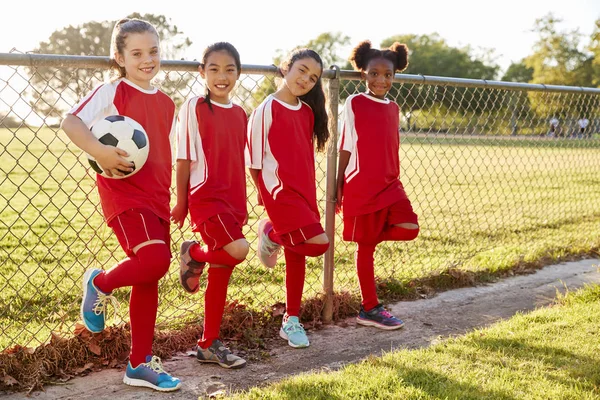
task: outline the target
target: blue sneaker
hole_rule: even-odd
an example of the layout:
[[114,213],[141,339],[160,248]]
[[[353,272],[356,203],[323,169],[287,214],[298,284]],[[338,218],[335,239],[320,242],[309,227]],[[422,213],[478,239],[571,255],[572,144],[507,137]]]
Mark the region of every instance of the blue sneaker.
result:
[[103,331],[105,327],[105,319],[106,305],[110,302],[116,310],[118,307],[118,302],[110,293],[106,294],[102,292],[93,284],[93,279],[103,270],[97,269],[92,269],[87,271],[86,271],[83,277],[83,297],[81,305],[81,317],[86,328],[93,333],[97,333]]
[[405,325],[402,320],[395,317],[384,309],[383,305],[379,304],[374,308],[366,312],[362,306],[362,305],[358,316],[356,320],[358,324],[366,326],[373,326],[385,330],[393,330],[401,328]]
[[156,356],[147,355],[146,359],[147,363],[143,363],[134,368],[128,363],[123,381],[127,385],[142,387],[147,387],[159,391],[174,391],[179,389],[181,385],[181,381],[177,378],[173,377],[164,371],[160,358]]
[[288,341],[289,345],[294,348],[304,348],[309,346],[309,341],[303,326],[299,321],[298,317],[294,316],[290,316],[286,318],[285,317],[280,330],[280,337]]

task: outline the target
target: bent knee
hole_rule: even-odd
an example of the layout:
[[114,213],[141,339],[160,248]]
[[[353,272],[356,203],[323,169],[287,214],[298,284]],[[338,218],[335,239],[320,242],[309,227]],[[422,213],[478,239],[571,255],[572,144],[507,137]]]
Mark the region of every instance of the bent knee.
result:
[[329,240],[328,236],[324,233],[323,233],[307,240],[306,241],[305,243],[314,244],[320,244],[324,245],[329,244]]
[[144,270],[144,273],[149,281],[155,280],[156,281],[160,280],[169,270],[171,259],[171,254],[167,245],[163,242],[152,243],[139,247],[136,253]]
[[250,248],[249,244],[246,239],[239,239],[223,247],[224,250],[231,256],[239,260],[245,260],[249,252],[249,248]]

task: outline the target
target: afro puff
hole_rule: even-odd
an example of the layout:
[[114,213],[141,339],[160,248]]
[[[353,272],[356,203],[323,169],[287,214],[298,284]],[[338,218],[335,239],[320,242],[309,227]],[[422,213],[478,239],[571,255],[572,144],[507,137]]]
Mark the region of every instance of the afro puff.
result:
[[371,43],[368,39],[359,43],[352,51],[349,60],[354,68],[356,70],[365,71],[369,62],[374,59],[383,58],[392,62],[395,71],[401,72],[405,70],[408,65],[408,47],[404,44],[396,42],[391,45],[388,49],[382,50],[372,48]]

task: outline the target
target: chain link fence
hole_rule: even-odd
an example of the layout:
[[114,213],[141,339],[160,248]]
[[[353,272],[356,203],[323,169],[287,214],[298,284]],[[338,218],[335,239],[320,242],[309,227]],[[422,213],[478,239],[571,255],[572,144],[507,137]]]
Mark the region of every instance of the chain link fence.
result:
[[[489,275],[548,258],[585,253],[600,247],[600,89],[563,87],[398,74],[389,95],[402,109],[401,179],[420,219],[421,235],[413,242],[380,244],[376,253],[376,273],[381,288],[400,291],[420,280],[449,273]],[[83,271],[91,267],[109,268],[125,256],[102,219],[94,178],[81,151],[74,147],[59,128],[61,117],[78,99],[106,78],[108,58],[0,53],[0,350],[15,346],[35,346],[48,340],[52,332],[71,333],[78,318]],[[329,100],[333,138],[326,153],[317,155],[317,182],[324,226],[334,243],[324,257],[308,259],[305,300],[325,294],[324,321],[331,320],[333,293],[344,291],[359,296],[354,263],[354,244],[341,241],[341,220],[335,213],[336,136],[339,113],[347,96],[365,90],[358,73],[331,67],[323,76]],[[233,274],[228,297],[249,308],[266,309],[285,301],[283,260],[273,271],[263,269],[253,251]],[[189,296],[178,287],[178,257],[174,257],[170,273],[161,281],[158,328],[174,329],[202,318],[202,295]],[[160,87],[180,105],[188,97],[205,93],[195,62],[165,61],[159,77]],[[233,100],[249,112],[276,88],[276,67],[245,65]],[[244,231],[255,251],[257,222],[265,213],[256,203],[256,191],[248,179],[249,222]],[[172,228],[172,253],[177,256],[181,242],[194,236],[187,224],[183,230]],[[114,318],[127,320],[127,289],[117,292],[121,304]],[[561,128],[551,134],[549,120],[557,117]],[[577,121],[584,117],[591,121],[583,133]],[[426,295],[427,286],[418,288]]]

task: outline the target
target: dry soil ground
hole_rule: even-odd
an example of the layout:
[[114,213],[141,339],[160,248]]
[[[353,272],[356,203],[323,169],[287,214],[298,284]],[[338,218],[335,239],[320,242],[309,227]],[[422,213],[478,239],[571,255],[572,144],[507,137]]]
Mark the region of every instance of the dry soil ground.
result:
[[200,364],[187,354],[180,354],[164,362],[165,369],[183,381],[182,390],[168,394],[130,387],[122,383],[123,371],[114,369],[91,373],[87,376],[76,378],[64,384],[47,386],[44,392],[34,392],[28,397],[23,393],[0,393],[2,400],[33,399],[39,400],[54,399],[120,399],[124,400],[143,399],[190,399],[207,398],[220,392],[229,392],[272,382],[287,376],[311,370],[335,370],[348,363],[356,362],[369,355],[376,355],[398,348],[416,348],[429,345],[440,338],[462,334],[475,328],[483,327],[502,319],[508,318],[518,312],[525,312],[551,303],[558,292],[573,291],[587,283],[600,283],[599,260],[592,259],[549,266],[533,274],[508,278],[489,285],[448,291],[429,299],[391,304],[392,313],[404,319],[406,326],[398,331],[387,332],[356,325],[353,319],[349,319],[340,324],[309,332],[311,346],[306,349],[292,349],[282,340],[269,342],[271,356],[263,361],[249,363],[247,367],[240,370],[228,371],[214,365]]

